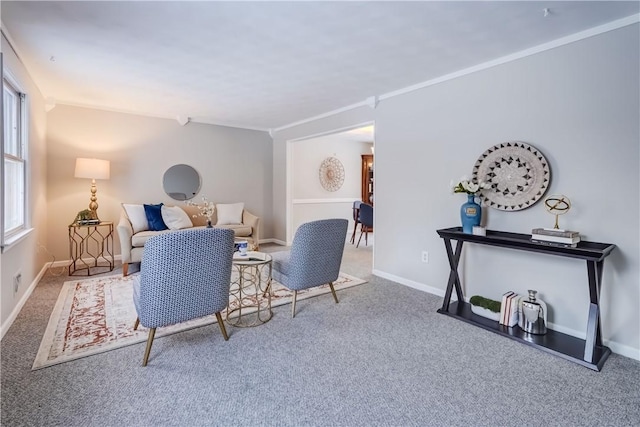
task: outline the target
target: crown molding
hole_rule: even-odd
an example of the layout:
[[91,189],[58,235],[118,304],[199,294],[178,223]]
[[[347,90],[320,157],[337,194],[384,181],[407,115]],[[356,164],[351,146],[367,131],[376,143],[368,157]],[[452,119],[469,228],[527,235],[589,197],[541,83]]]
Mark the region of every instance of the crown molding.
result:
[[[171,120],[181,124],[180,121],[177,121],[177,116],[173,116],[147,112],[115,108],[98,105],[79,103],[63,100],[56,99],[56,106],[66,106],[99,110],[104,111],[141,116],[145,117]],[[183,116],[182,119],[187,118],[189,123],[196,123],[214,125],[218,126],[236,128],[246,130],[251,130],[265,132],[269,132],[269,128],[254,127],[236,123],[224,122],[204,117]]]
[[294,127],[300,125],[318,120],[324,118],[365,106],[369,106],[371,104],[366,100],[360,102],[343,107],[315,116],[298,121],[279,127],[273,129],[274,132],[276,132]]
[[582,40],[617,29],[640,22],[640,14],[637,14],[614,21],[542,44],[508,55],[470,67],[433,79],[401,89],[384,94],[379,97],[382,100],[418,90],[463,76],[498,66],[507,63],[573,43]]
[[378,96],[372,96],[361,102],[327,112],[322,114],[298,121],[273,129],[275,132],[284,130],[364,106],[377,107],[378,103],[386,99],[405,94],[464,76],[470,74],[517,60],[549,50],[634,24],[640,22],[640,14],[636,14],[623,18],[545,43],[508,55],[432,79],[394,91],[389,92]]

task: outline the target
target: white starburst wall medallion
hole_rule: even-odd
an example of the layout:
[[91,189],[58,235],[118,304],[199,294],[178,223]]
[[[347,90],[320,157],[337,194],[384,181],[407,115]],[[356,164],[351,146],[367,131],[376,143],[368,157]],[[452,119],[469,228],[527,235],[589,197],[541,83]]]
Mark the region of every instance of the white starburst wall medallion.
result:
[[322,186],[326,191],[334,192],[340,189],[344,182],[345,175],[343,166],[339,159],[332,157],[328,157],[322,161],[319,170],[319,179]]

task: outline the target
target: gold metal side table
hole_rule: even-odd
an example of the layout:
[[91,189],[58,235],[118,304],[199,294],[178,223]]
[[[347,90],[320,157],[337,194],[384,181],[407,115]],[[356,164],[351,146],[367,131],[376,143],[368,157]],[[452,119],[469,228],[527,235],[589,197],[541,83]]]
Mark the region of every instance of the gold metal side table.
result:
[[234,255],[233,264],[232,280],[230,290],[230,300],[226,314],[226,319],[229,324],[239,327],[246,327],[257,326],[270,320],[272,316],[271,305],[271,293],[272,257],[266,253],[249,251],[246,257],[241,257],[236,254]]
[[68,268],[70,276],[77,275],[81,275],[75,273],[86,271],[83,275],[89,276],[114,270],[113,237],[114,223],[106,220],[97,224],[80,224],[76,223],[69,225],[69,242],[70,258],[71,262]]

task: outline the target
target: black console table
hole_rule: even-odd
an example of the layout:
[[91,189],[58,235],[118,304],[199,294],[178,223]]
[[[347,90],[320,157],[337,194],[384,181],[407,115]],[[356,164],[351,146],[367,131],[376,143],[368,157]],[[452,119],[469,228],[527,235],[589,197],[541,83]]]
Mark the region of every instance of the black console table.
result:
[[[547,245],[543,243],[531,242],[531,235],[488,230],[484,236],[463,233],[461,227],[436,230],[444,242],[451,269],[442,307],[438,312],[447,315],[532,346],[600,372],[612,350],[602,345],[599,302],[604,260],[616,246],[612,244],[582,241],[574,248]],[[507,248],[586,260],[590,301],[586,335],[585,340],[548,329],[545,335],[533,335],[525,332],[517,326],[508,327],[497,322],[472,313],[470,304],[465,301],[457,270],[464,242]],[[457,301],[450,302],[454,288],[457,296]],[[452,246],[452,240],[456,241],[455,250]]]

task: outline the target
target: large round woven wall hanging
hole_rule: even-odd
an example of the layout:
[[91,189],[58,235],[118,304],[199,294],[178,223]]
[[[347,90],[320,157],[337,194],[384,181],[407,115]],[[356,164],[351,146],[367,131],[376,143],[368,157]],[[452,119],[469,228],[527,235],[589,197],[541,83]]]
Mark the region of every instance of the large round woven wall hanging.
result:
[[489,187],[482,192],[483,199],[488,206],[499,210],[510,211],[518,211],[529,207],[536,203],[546,192],[550,184],[551,175],[549,165],[543,154],[534,147],[525,143],[514,141],[493,146],[484,152],[475,163],[473,170],[473,181],[478,182],[485,182]]
[[341,188],[344,182],[345,175],[344,172],[344,168],[341,162],[336,157],[327,157],[321,164],[319,170],[319,177],[322,187],[326,190],[332,192],[336,191]]

